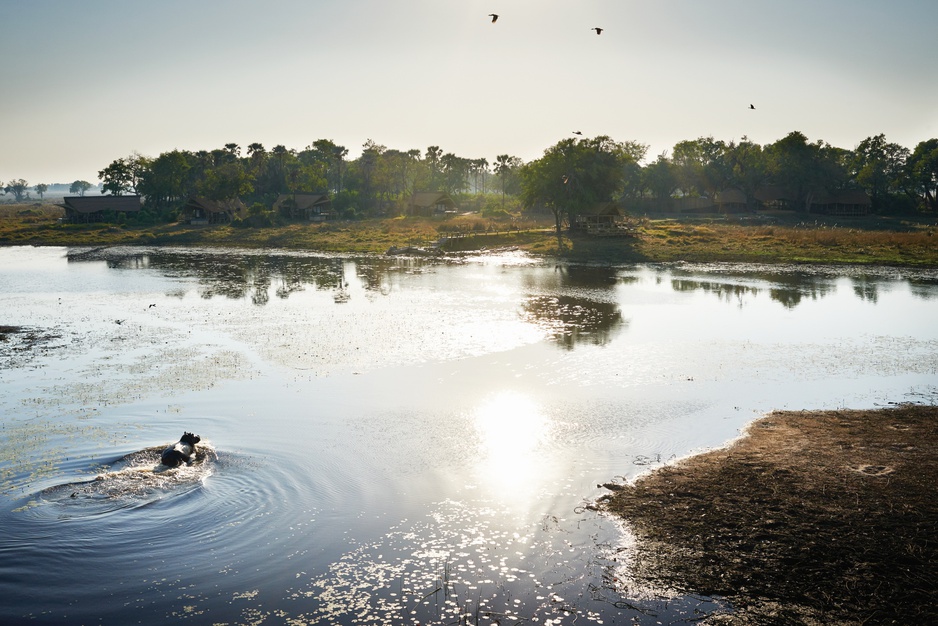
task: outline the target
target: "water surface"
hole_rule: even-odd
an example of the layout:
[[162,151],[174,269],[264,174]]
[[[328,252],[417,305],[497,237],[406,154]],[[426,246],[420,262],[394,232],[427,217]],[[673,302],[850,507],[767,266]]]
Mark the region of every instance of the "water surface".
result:
[[[580,266],[542,262],[514,254],[441,261],[375,257],[348,258],[277,251],[35,248],[0,248],[0,325],[24,327],[0,343],[0,490],[0,622],[158,624],[174,618],[203,623],[507,623],[526,619],[547,623],[688,623],[720,605],[719,599],[651,595],[630,585],[618,550],[626,537],[617,523],[584,508],[614,476],[624,480],[682,456],[727,442],[751,419],[773,409],[859,408],[935,400],[938,365],[938,282],[934,274],[881,268],[710,266]],[[200,434],[212,453],[207,462],[175,474],[155,471],[148,452],[176,440],[185,429]]]

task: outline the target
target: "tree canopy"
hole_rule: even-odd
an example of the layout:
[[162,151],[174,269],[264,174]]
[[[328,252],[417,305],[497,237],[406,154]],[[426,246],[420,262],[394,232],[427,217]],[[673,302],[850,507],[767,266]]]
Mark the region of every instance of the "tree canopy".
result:
[[[115,195],[142,194],[148,211],[168,218],[193,194],[221,200],[239,197],[246,203],[271,207],[281,193],[328,193],[345,216],[374,216],[398,213],[415,193],[423,191],[445,192],[455,197],[463,196],[462,206],[497,206],[499,198],[472,200],[476,195],[499,194],[503,210],[509,196],[515,205],[552,211],[558,226],[600,202],[617,201],[628,207],[666,207],[683,198],[717,199],[724,190],[739,190],[751,208],[758,206],[757,192],[770,187],[783,188],[792,208],[806,212],[818,198],[848,190],[864,190],[871,200],[873,211],[883,213],[917,210],[938,213],[938,139],[923,140],[912,150],[888,141],[883,134],[869,136],[849,151],[794,131],[774,142],[762,146],[745,137],[730,142],[708,136],[678,142],[671,150],[646,161],[648,147],[636,141],[616,141],[608,136],[565,138],[545,150],[542,156],[527,163],[509,154],[498,154],[491,158],[459,155],[435,144],[422,149],[389,147],[368,139],[357,158],[349,158],[349,149],[323,137],[300,149],[251,143],[244,148],[233,142],[198,151],[172,150],[152,158],[135,153],[116,159],[98,172],[105,193]],[[24,179],[13,179],[2,188],[21,202],[30,188]],[[69,192],[82,194],[93,185],[76,180]],[[35,190],[40,196],[47,190],[36,185]]]
[[564,139],[545,151],[544,156],[521,168],[521,194],[524,202],[528,207],[543,206],[553,212],[558,239],[558,245],[562,245],[561,232],[563,223],[599,203],[611,201],[616,194],[621,191],[623,179],[622,170],[625,163],[634,159],[636,146],[618,143],[607,136],[599,136],[594,138]]
[[76,180],[71,184],[69,189],[69,193],[73,194],[77,194],[80,196],[84,196],[85,192],[93,186],[91,183],[83,180]]
[[4,188],[4,192],[13,194],[17,202],[21,202],[28,194],[29,185],[25,179],[15,179],[8,182]]

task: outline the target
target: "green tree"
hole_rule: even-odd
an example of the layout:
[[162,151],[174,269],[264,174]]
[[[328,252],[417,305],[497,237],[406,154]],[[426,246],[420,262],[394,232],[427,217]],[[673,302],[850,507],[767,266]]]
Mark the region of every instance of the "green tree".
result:
[[387,148],[369,139],[363,145],[362,154],[356,162],[356,171],[360,184],[359,192],[366,209],[373,214],[377,212],[377,201],[379,190],[387,188],[387,179],[386,172],[383,168],[383,155]]
[[729,177],[729,169],[726,162],[726,144],[711,137],[702,137],[695,140],[680,142],[674,146],[671,159],[679,184],[684,195],[714,198],[716,194],[726,188]]
[[729,186],[737,188],[743,192],[749,205],[753,202],[756,190],[764,186],[768,178],[767,163],[762,147],[758,144],[752,142],[744,135],[739,143],[731,142],[726,146],[726,163],[728,167]]
[[437,146],[429,146],[426,150],[424,159],[429,171],[429,175],[427,183],[427,190],[437,191],[442,189],[442,182],[441,169],[442,171],[441,159],[443,155],[443,151]]
[[520,179],[518,173],[523,163],[520,158],[506,154],[496,155],[494,168],[494,172],[498,178],[502,199],[502,209],[505,209],[505,198],[510,189],[516,194],[520,189]]
[[14,195],[17,202],[21,202],[27,196],[29,186],[26,180],[22,179],[15,179],[10,181],[4,189],[5,193],[11,193]]
[[250,177],[239,162],[225,163],[206,172],[204,179],[200,182],[198,190],[201,195],[213,200],[229,200],[243,196],[252,192],[253,188]]
[[919,143],[907,160],[906,169],[912,193],[923,200],[925,209],[932,212],[938,212],[938,139],[933,138]]
[[142,172],[139,187],[140,193],[146,197],[148,203],[161,208],[166,207],[187,197],[191,192],[189,174],[191,167],[189,154],[177,150],[170,152],[164,153],[152,161],[146,169]]
[[469,159],[468,169],[471,179],[472,187],[475,193],[486,193],[487,176],[489,172],[489,164],[486,158]]
[[576,215],[600,202],[611,201],[614,195],[621,190],[622,178],[622,163],[626,160],[627,152],[625,146],[617,143],[607,136],[600,136],[595,138],[565,139],[547,149],[542,157],[521,167],[521,192],[523,201],[527,207],[543,206],[549,209],[555,217],[555,226],[559,248],[563,247],[562,230],[564,222],[572,222]]
[[81,180],[76,180],[71,184],[69,189],[69,193],[73,194],[77,194],[80,196],[84,196],[85,192],[93,186],[90,182],[85,181]]
[[416,149],[401,151],[394,149],[387,149],[383,156],[390,176],[391,196],[402,200],[412,195],[416,190],[421,168],[420,150]]
[[40,199],[42,199],[44,194],[48,189],[48,184],[41,183],[34,186],[34,190],[38,193]]
[[884,211],[891,209],[896,203],[896,196],[909,186],[903,180],[907,174],[906,162],[911,152],[906,148],[897,144],[887,142],[883,133],[863,140],[852,153],[849,161],[850,173],[856,182],[869,194],[873,210]]
[[348,154],[348,150],[343,146],[335,144],[333,141],[326,139],[320,139],[313,142],[311,147],[317,158],[327,164],[327,178],[330,189],[337,194],[341,192],[344,188],[345,159]]
[[103,191],[112,195],[119,196],[127,194],[138,194],[137,188],[144,171],[149,166],[149,159],[133,152],[129,157],[116,159],[104,169],[98,172],[98,177],[103,183]]
[[643,195],[642,168],[640,164],[644,159],[648,150],[648,145],[633,141],[627,141],[622,143],[621,171],[620,175],[622,180],[621,185],[620,198],[635,198]]
[[452,153],[446,153],[439,159],[442,186],[443,190],[450,194],[459,193],[467,188],[469,169],[469,161]]
[[796,210],[808,212],[815,197],[826,191],[831,191],[843,187],[847,179],[844,161],[844,151],[834,148],[820,140],[814,143],[809,143],[805,135],[797,131],[793,131],[783,138],[765,147],[769,173],[773,182],[781,186],[791,194]]
[[276,175],[276,192],[281,193],[285,191],[286,183],[286,163],[288,159],[292,154],[292,151],[287,149],[284,145],[278,144],[271,150],[271,154],[274,158],[277,164]]
[[642,175],[643,186],[649,190],[662,209],[669,206],[671,195],[679,188],[680,183],[676,169],[664,152],[654,162],[643,168]]
[[261,143],[254,142],[247,146],[247,150],[249,158],[253,161],[258,161],[266,158],[266,151],[264,147]]

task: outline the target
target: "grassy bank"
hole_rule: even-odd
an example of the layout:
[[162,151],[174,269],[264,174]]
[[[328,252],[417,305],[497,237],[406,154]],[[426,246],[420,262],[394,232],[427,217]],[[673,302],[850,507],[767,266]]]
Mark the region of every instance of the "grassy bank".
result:
[[507,231],[508,226],[473,216],[378,219],[317,224],[295,224],[266,228],[244,228],[174,224],[148,226],[97,224],[76,225],[60,223],[61,209],[52,205],[0,205],[0,245],[59,245],[63,246],[148,245],[267,247],[347,253],[383,253],[393,246],[426,246],[446,235],[462,233],[470,236],[451,239],[445,248],[450,251],[515,247],[535,254],[560,255],[575,261],[621,262],[721,262],[879,264],[905,266],[938,267],[938,227],[926,222],[911,223],[897,220],[875,219],[841,223],[799,222],[793,217],[775,224],[751,224],[721,219],[644,219],[633,237],[620,238],[566,237],[560,250],[549,219],[520,223],[520,230]]

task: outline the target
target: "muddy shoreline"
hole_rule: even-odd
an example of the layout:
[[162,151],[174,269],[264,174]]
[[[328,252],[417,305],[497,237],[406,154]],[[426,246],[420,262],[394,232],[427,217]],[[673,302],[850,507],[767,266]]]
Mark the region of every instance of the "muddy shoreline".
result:
[[599,507],[624,519],[637,540],[625,550],[633,585],[724,597],[735,607],[734,611],[708,617],[706,624],[938,624],[938,407],[904,405],[887,409],[860,411],[776,412],[752,423],[743,436],[727,447],[689,458],[646,475],[629,485],[609,485],[613,491],[599,500]]

